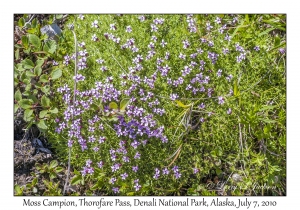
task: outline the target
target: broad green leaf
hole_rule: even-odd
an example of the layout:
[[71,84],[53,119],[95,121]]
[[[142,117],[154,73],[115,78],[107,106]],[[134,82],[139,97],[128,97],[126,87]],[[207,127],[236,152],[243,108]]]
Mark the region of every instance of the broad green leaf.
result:
[[176,100],[174,101],[178,104],[177,105],[183,108],[186,108],[191,106],[191,104],[187,105],[185,105],[180,101]]
[[54,80],[55,80],[61,77],[62,75],[62,70],[58,69],[56,69],[52,71],[51,74],[51,79]]
[[19,101],[19,103],[20,107],[24,109],[28,109],[32,107],[33,101],[29,99],[23,99]]
[[278,36],[276,36],[274,42],[274,47],[281,45],[280,44],[280,37]]
[[32,21],[32,25],[31,23],[32,28],[36,28],[37,26],[37,19],[35,17]]
[[97,183],[91,187],[90,190],[94,190],[93,191],[98,189],[98,184]]
[[35,77],[36,75],[30,71],[26,71],[26,75],[29,77]]
[[31,44],[38,50],[40,49],[41,41],[39,37],[34,34],[30,34],[28,35],[29,37],[29,43]]
[[75,169],[74,170],[74,174],[76,175],[80,175],[80,172]]
[[120,103],[120,110],[122,111],[126,110],[125,109],[128,105],[130,100],[128,99],[123,99]]
[[48,112],[48,110],[42,110],[39,114],[39,118],[44,118],[45,116]]
[[233,90],[234,96],[238,96],[239,94],[238,86],[237,82],[237,78],[234,82],[234,92]]
[[16,113],[19,107],[19,105],[18,104],[14,104],[14,113]]
[[31,95],[27,96],[27,98],[32,100],[34,102],[32,103],[37,103],[38,101],[38,100],[33,94],[29,94]]
[[22,44],[26,49],[29,45],[29,40],[27,36],[25,34],[23,37],[22,35],[21,41],[22,39]]
[[39,81],[45,83],[43,82],[48,82],[48,75],[44,74],[40,76]]
[[32,87],[31,83],[30,83],[26,85],[25,90],[26,91],[31,91],[31,85]]
[[63,15],[61,14],[56,14],[55,17],[55,19],[59,20],[63,18]]
[[22,95],[19,89],[15,92],[15,100],[18,101],[22,100]]
[[57,108],[53,108],[55,109],[49,110],[50,113],[57,114],[58,113],[58,109]]
[[50,162],[50,168],[52,168],[52,169],[56,167],[57,165],[58,167],[58,161],[56,160],[54,160]]
[[75,175],[71,181],[71,185],[76,185],[80,183],[82,179],[82,176],[80,175]]
[[26,59],[21,62],[23,68],[26,69],[30,69],[34,68],[34,64],[30,59]]
[[36,179],[38,178],[34,178],[32,182],[32,186],[36,185],[38,180]]
[[277,121],[263,118],[257,118],[260,120],[267,123],[276,123]]
[[19,82],[18,78],[14,78],[14,86],[16,86],[20,83]]
[[20,52],[18,48],[15,52],[15,59],[18,60],[19,60],[20,56]]
[[270,110],[275,108],[277,106],[264,106],[260,109],[259,110],[259,111]]
[[218,167],[216,167],[216,174],[219,176],[222,172],[222,170]]
[[112,109],[118,109],[118,107],[117,103],[114,102],[110,102],[109,104],[109,108]]
[[44,95],[43,95],[41,99],[41,105],[44,107],[49,107],[50,105],[50,99]]
[[47,127],[44,120],[40,120],[37,124],[37,127],[43,130],[46,130],[47,128]]
[[41,67],[44,63],[44,59],[38,59],[36,62],[36,66],[37,66]]
[[23,67],[22,63],[20,63],[16,65],[17,70],[20,71],[24,71],[25,69]]
[[49,176],[50,178],[51,179],[57,178],[55,177],[57,176],[55,172],[51,171]]
[[16,193],[16,195],[20,196],[21,195],[23,194],[23,191],[19,185],[15,185],[14,189]]
[[34,75],[36,76],[40,76],[42,72],[42,68],[40,66],[36,66],[34,69]]
[[33,120],[32,113],[33,115],[33,110],[31,109],[26,109],[24,112],[24,119],[26,122],[31,121],[32,118]]
[[136,193],[134,192],[129,192],[125,195],[130,196],[132,196]]
[[43,50],[51,54],[53,54],[56,50],[57,46],[55,41],[53,40],[48,40],[45,44]]
[[[30,80],[29,79],[25,79],[23,80],[24,84],[28,85],[29,83],[30,85]],[[25,75],[27,76],[26,73]],[[24,94],[23,93],[23,95],[24,95]]]
[[64,169],[65,168],[58,166],[60,167],[57,167],[55,168],[55,172],[58,173],[62,172]]
[[22,17],[21,17],[18,22],[18,26],[22,28],[23,26],[24,28],[25,23],[25,19]]
[[42,87],[41,90],[43,93],[48,94],[50,93],[50,86],[48,85],[46,85]]

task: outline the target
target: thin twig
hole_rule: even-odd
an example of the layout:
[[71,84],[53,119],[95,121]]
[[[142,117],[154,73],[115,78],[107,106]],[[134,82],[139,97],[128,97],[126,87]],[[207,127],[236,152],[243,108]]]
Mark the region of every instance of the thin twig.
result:
[[[64,187],[63,194],[65,194],[69,180],[70,168],[71,151],[71,149],[69,146],[68,157],[68,167],[66,181]],[[71,29],[73,33],[74,37],[75,49],[75,63],[74,74],[76,78],[77,72],[77,61],[78,57],[77,52],[77,42],[76,35],[74,31],[74,30]],[[76,84],[76,80],[74,80],[74,90],[73,101],[73,105],[75,108],[76,96],[77,87]],[[72,116],[72,119],[74,119],[74,113]]]
[[125,74],[126,72],[124,69],[113,55],[112,56],[113,58],[121,68],[122,69]]

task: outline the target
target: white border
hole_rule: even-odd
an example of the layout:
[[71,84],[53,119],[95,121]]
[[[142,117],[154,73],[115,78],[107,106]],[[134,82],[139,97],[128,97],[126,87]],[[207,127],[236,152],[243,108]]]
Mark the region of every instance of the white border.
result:
[[[171,13],[175,14],[180,13],[287,13],[287,80],[288,84],[287,89],[287,123],[288,127],[287,144],[287,158],[288,162],[287,181],[287,197],[251,197],[250,200],[276,200],[278,204],[274,209],[281,209],[285,207],[295,207],[291,209],[297,209],[299,189],[299,146],[299,135],[297,131],[299,128],[299,88],[299,38],[299,25],[300,17],[296,1],[262,0],[258,1],[250,0],[246,1],[236,0],[224,1],[226,0],[200,1],[165,1],[159,0],[143,1],[139,0],[131,1],[120,0],[116,1],[93,1],[87,0],[81,1],[66,1],[56,0],[46,1],[12,0],[12,1],[1,1],[1,21],[0,44],[1,78],[0,86],[1,94],[1,130],[0,137],[1,141],[0,148],[1,173],[0,203],[1,209],[17,209],[22,208],[23,197],[21,198],[13,197],[13,155],[12,151],[13,139],[13,49],[13,14],[16,13],[165,13]],[[63,200],[63,197],[49,198],[55,200]],[[135,198],[125,197],[121,198],[125,200],[132,200]],[[243,197],[230,197],[231,200],[236,200]],[[178,209],[183,207],[170,207],[167,209]],[[78,200],[78,198],[68,198],[68,200]],[[41,200],[44,198],[29,198]],[[115,199],[114,196],[106,199]],[[212,198],[206,197],[207,201]],[[172,197],[175,199],[183,199],[179,198]],[[75,209],[83,209],[78,207]]]

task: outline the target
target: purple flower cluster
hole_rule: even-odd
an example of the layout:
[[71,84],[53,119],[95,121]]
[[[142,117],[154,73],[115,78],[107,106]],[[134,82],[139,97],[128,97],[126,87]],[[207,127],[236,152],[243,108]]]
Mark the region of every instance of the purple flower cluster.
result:
[[153,177],[154,179],[158,179],[160,176],[160,170],[157,168],[155,168],[155,173]]
[[187,19],[189,32],[194,33],[198,32],[197,31],[196,23],[196,19],[192,17],[194,16],[190,14],[188,16],[187,14]]
[[94,170],[92,166],[91,167],[92,161],[91,160],[87,160],[86,163],[85,167],[84,165],[82,172],[81,170],[81,173],[84,177],[86,174],[93,174],[94,172]]
[[172,170],[174,174],[175,179],[177,179],[181,177],[181,173],[179,171],[179,167],[178,166],[174,166],[172,169]]
[[239,45],[239,44],[238,42],[235,46],[237,51],[240,52],[240,55],[236,57],[238,63],[242,62],[241,61],[246,59],[246,53],[243,47]]

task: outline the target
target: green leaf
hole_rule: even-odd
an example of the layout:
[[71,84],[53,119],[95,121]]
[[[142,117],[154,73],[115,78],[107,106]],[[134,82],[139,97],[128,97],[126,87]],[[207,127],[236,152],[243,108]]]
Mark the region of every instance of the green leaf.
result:
[[76,175],[80,175],[80,172],[75,169],[74,170],[74,174]]
[[128,105],[130,101],[129,99],[123,99],[120,103],[120,110],[122,111],[126,110],[125,109]]
[[26,75],[29,77],[35,77],[36,75],[30,71],[26,71]]
[[24,37],[23,35],[21,39],[22,41],[22,45],[26,48],[27,48],[29,44],[29,40],[27,36],[25,34]]
[[275,108],[277,106],[265,106],[260,109],[259,110],[259,111],[270,110]]
[[46,42],[44,46],[43,50],[51,54],[53,54],[56,50],[57,46],[55,41],[54,40],[50,40]]
[[55,109],[49,110],[50,113],[57,114],[58,113],[58,109],[57,108],[53,108]]
[[33,103],[33,101],[29,99],[23,99],[19,101],[19,104],[21,108],[26,109],[31,108]]
[[44,95],[43,95],[41,99],[41,105],[44,107],[49,107],[50,105],[50,99]]
[[129,192],[125,195],[130,196],[132,196],[136,193],[134,192]]
[[54,160],[50,162],[50,168],[52,168],[52,169],[56,167],[57,165],[58,167],[58,161],[56,160]]
[[31,91],[31,87],[32,85],[30,83],[26,85],[25,90],[26,91]]
[[45,116],[48,112],[48,110],[42,110],[39,114],[39,118],[44,118]]
[[16,113],[19,107],[19,105],[18,104],[14,104],[14,113]]
[[43,92],[46,94],[49,94],[50,92],[50,85],[46,85],[42,87],[41,90]]
[[26,69],[30,69],[34,68],[34,64],[30,59],[26,59],[21,62],[23,68]]
[[267,123],[276,123],[277,121],[263,118],[257,118],[260,120]]
[[40,66],[36,66],[34,69],[34,75],[36,76],[40,76],[42,72],[42,68]]
[[14,189],[16,193],[16,195],[21,196],[19,195],[23,195],[23,191],[22,187],[21,189],[19,185],[15,185]]
[[34,178],[32,182],[32,186],[36,185],[38,180],[36,179],[38,178]]
[[32,26],[31,24],[32,28],[36,28],[37,26],[37,19],[35,17],[32,21]]
[[36,66],[37,66],[41,67],[44,63],[44,59],[38,59],[36,62]]
[[71,185],[76,185],[80,183],[82,179],[82,176],[80,175],[75,175],[71,181]]
[[94,190],[93,191],[98,189],[98,184],[97,183],[91,187],[90,190]]
[[280,37],[278,36],[276,36],[274,42],[274,47],[278,46],[279,44],[280,46]]
[[29,37],[29,43],[31,44],[38,50],[40,49],[41,41],[39,37],[34,34],[30,34],[28,35]]
[[33,115],[33,110],[31,109],[26,109],[24,112],[24,120],[27,122],[31,121],[32,118],[33,120],[32,113]]
[[191,106],[191,104],[187,105],[185,105],[180,101],[176,100],[174,101],[178,104],[177,105],[183,108],[186,108]]
[[58,173],[62,172],[64,169],[65,168],[58,166],[60,167],[57,167],[55,168],[55,172]]
[[15,100],[18,101],[22,100],[22,95],[19,89],[15,92]]
[[[23,83],[27,85],[30,84],[30,80],[29,79],[25,79],[24,78]],[[25,73],[25,75],[26,75],[26,74]],[[24,93],[23,94],[24,96]]]
[[22,28],[23,26],[24,28],[25,23],[25,19],[22,17],[21,17],[18,22],[18,26]]
[[239,95],[240,92],[238,88],[238,87],[237,78],[234,82],[234,92],[233,90],[234,96],[239,96],[240,94]]
[[55,17],[55,19],[59,20],[63,18],[63,15],[61,14],[56,14]]
[[14,78],[14,86],[16,86],[20,83],[19,82],[18,78]]
[[275,29],[276,28],[268,28],[268,29],[264,31],[259,34],[258,35],[259,38],[261,36],[267,34],[271,31]]
[[51,74],[51,79],[54,80],[55,80],[61,77],[62,75],[62,70],[58,69],[56,69],[52,71]]
[[222,172],[222,170],[218,167],[216,167],[216,174],[219,176]]
[[57,176],[55,172],[51,171],[49,177],[50,175],[50,179],[53,179],[57,177],[55,176]]
[[18,60],[19,60],[20,56],[20,52],[18,48],[15,52],[15,59]]
[[46,130],[47,128],[47,127],[44,120],[40,120],[37,124],[37,127],[43,130]]
[[109,108],[112,109],[118,109],[118,107],[117,103],[113,102],[109,103]]
[[42,82],[48,82],[48,75],[44,74],[40,76],[39,81]]

